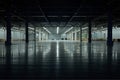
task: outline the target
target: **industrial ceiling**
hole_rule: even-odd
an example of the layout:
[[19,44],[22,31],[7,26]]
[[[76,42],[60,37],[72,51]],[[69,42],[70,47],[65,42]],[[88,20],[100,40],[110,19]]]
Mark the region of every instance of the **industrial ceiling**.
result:
[[91,20],[94,25],[99,25],[107,23],[107,21],[109,10],[111,14],[112,13],[113,18],[113,22],[115,23],[119,23],[119,17],[120,19],[119,13],[120,15],[120,9],[119,0],[6,0],[0,0],[0,18],[1,23],[5,21],[6,13],[8,9],[11,10],[12,17],[12,21],[13,23],[17,23],[22,22],[22,23],[27,19],[29,22],[30,23],[37,27],[47,27],[51,32],[55,33],[55,30],[54,32],[53,27],[58,27],[59,25],[61,33],[65,32],[68,28],[69,27],[73,26],[74,27],[80,25],[78,26],[82,26],[88,23],[88,20],[91,19]]

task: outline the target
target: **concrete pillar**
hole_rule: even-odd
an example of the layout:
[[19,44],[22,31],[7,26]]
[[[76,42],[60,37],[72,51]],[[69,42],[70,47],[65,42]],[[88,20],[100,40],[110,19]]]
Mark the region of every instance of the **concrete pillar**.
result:
[[43,40],[43,30],[41,30],[41,40]]
[[75,28],[75,39],[73,40],[77,40],[77,35],[76,26]]
[[82,26],[80,26],[80,42],[82,42]]
[[7,45],[11,45],[11,26],[12,28],[11,21],[11,10],[8,9],[6,12],[6,33],[7,31],[6,36],[6,40],[5,44]]
[[41,41],[41,29],[39,29],[39,41]]
[[28,43],[29,42],[29,38],[28,29],[28,21],[25,21],[25,42]]
[[89,17],[88,29],[88,43],[91,43],[91,19]]
[[36,27],[34,27],[34,41],[36,41]]
[[39,30],[39,42],[40,40],[40,28]]
[[112,36],[112,24],[113,26],[112,21],[112,14],[109,10],[108,15],[108,24],[107,29],[108,27],[107,34],[107,44],[108,46],[112,46],[113,45]]

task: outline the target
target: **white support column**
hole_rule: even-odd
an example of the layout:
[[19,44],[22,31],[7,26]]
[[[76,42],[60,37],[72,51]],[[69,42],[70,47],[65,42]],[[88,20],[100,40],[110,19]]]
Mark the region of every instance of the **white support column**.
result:
[[39,41],[41,41],[41,29],[39,29]]
[[77,32],[75,28],[75,39],[73,40],[77,40]]
[[71,33],[72,39],[73,40],[74,40],[73,36],[73,32]]
[[41,30],[41,39],[43,42],[44,38],[44,36],[43,38],[44,34],[44,32],[45,31]]
[[44,41],[46,38],[45,31],[43,31],[43,34],[42,37]]

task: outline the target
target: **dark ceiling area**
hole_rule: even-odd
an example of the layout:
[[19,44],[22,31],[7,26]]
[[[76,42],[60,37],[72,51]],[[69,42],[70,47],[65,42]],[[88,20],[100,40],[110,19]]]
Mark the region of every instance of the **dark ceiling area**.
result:
[[81,21],[83,22],[87,20],[88,17],[95,18],[99,17],[100,16],[107,16],[107,13],[110,8],[112,13],[114,17],[119,17],[119,0],[118,1],[114,0],[13,0],[5,1],[1,0],[0,3],[0,14],[1,16],[5,16],[5,12],[8,7],[9,10],[11,6],[11,12],[13,15],[14,18],[16,15],[24,19],[27,16],[30,21],[47,22],[45,21],[54,22],[59,22],[76,21],[80,22]]
[[[7,11],[11,11],[10,12],[12,15],[12,21],[15,22],[19,22],[23,21],[23,22],[27,20],[36,26],[40,26],[41,25],[47,27],[58,27],[56,26],[65,27],[70,25],[83,24],[81,25],[88,23],[88,20],[91,19],[94,24],[99,25],[103,24],[103,25],[107,22],[108,18],[108,13],[111,13],[113,18],[113,22],[115,23],[119,23],[120,15],[120,9],[119,0],[7,0],[9,1],[4,0],[0,0],[0,15],[1,21],[5,21],[5,19]],[[66,29],[64,28],[62,31],[63,31]]]

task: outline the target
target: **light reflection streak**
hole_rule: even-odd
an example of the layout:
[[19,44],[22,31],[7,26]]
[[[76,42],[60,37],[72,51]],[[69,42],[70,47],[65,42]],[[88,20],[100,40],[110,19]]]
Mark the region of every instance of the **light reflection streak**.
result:
[[56,76],[58,76],[60,71],[59,70],[60,66],[59,53],[59,41],[57,41],[56,46]]
[[56,54],[57,52],[56,57],[59,57],[59,41],[57,41],[56,48]]

